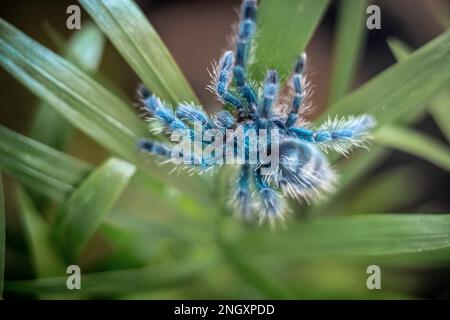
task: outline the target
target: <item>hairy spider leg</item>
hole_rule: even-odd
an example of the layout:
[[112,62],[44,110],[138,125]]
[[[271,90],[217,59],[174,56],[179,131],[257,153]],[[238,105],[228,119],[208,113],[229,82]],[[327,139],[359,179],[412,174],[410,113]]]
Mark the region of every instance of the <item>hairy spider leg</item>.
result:
[[191,124],[200,123],[203,128],[208,129],[215,128],[214,124],[204,110],[200,106],[196,106],[191,104],[182,103],[177,106],[175,113],[178,118],[186,123]]
[[282,218],[282,214],[284,210],[284,206],[283,201],[280,196],[278,192],[273,189],[269,184],[265,178],[261,173],[261,168],[257,168],[254,172],[253,177],[256,191],[260,200],[258,203],[260,207],[258,208],[262,213],[261,217],[267,219],[271,222],[275,221],[278,218]]
[[243,214],[244,218],[249,219],[251,218],[252,210],[252,202],[253,204],[252,197],[250,187],[250,182],[251,168],[253,167],[248,164],[243,164],[240,168],[236,183],[236,187],[233,194],[232,200],[235,207]]
[[372,116],[366,115],[362,115],[358,117],[351,117],[347,119],[331,119],[324,124],[317,130],[313,130],[305,128],[295,127],[288,128],[288,132],[292,134],[303,141],[327,145],[339,152],[344,153],[353,145],[360,146],[368,133],[369,130],[375,126],[376,122]]
[[[266,76],[263,88],[263,94],[262,101],[260,104],[258,111],[258,118],[261,122],[265,120],[270,120],[272,117],[272,106],[275,100],[277,99],[279,91],[279,77],[277,71],[273,70],[269,70],[266,75]],[[267,125],[263,125],[263,127],[267,127]]]
[[236,119],[231,113],[226,110],[222,110],[212,115],[212,120],[215,126],[220,129],[224,134],[226,130],[227,129],[233,128],[236,124]]
[[[181,150],[175,150],[174,146],[161,142],[144,139],[140,139],[138,142],[138,147],[142,150],[159,157],[165,158],[167,161],[165,162],[171,162],[175,164],[181,164],[179,163],[175,163],[176,159],[182,159],[182,165],[190,166],[204,170],[211,168],[215,165],[215,158],[210,158],[198,157],[191,152],[189,159],[183,155]],[[178,152],[178,156],[174,156],[174,152]]]
[[306,55],[302,54],[298,59],[295,66],[294,71],[291,82],[294,92],[293,100],[292,101],[291,110],[287,118],[285,123],[286,127],[290,127],[294,125],[298,118],[298,112],[303,102],[303,96],[304,98],[303,89],[303,73],[304,67],[306,63]]
[[238,110],[242,110],[242,105],[238,97],[237,97],[229,90],[229,86],[231,81],[232,74],[232,70],[234,65],[234,55],[232,51],[225,52],[220,61],[214,79],[214,90],[216,94],[223,103],[227,103],[233,106]]
[[170,159],[171,157],[172,148],[170,145],[159,142],[153,141],[152,140],[140,139],[138,143],[139,148],[148,152],[154,155]]
[[178,130],[185,130],[190,128],[174,114],[173,110],[169,107],[163,102],[157,96],[150,93],[145,87],[141,86],[138,91],[142,102],[147,110],[154,118],[159,120],[166,129],[168,133]]
[[257,0],[245,0],[242,5],[241,12],[241,22],[240,20],[236,48],[236,59],[234,67],[234,76],[237,88],[240,94],[248,103],[248,110],[252,115],[255,111],[255,107],[257,104],[257,100],[256,93],[253,87],[246,82],[246,67],[252,38],[256,29],[256,22],[255,22],[257,7]]

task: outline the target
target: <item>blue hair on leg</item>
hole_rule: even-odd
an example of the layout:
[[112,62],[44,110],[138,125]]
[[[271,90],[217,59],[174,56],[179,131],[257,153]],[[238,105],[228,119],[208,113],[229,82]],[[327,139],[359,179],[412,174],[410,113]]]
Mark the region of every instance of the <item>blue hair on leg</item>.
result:
[[301,140],[318,144],[325,149],[332,149],[344,155],[348,153],[354,146],[363,147],[365,142],[369,136],[369,130],[373,128],[376,124],[375,119],[369,115],[364,115],[357,117],[351,117],[339,119],[338,118],[330,119],[322,125],[320,126],[318,130],[311,130],[306,128],[292,127],[288,129],[289,132]]
[[229,112],[225,110],[222,110],[218,112],[213,116],[213,121],[216,127],[223,130],[233,128],[236,124],[236,118]]
[[246,66],[252,38],[256,29],[256,24],[255,20],[256,16],[257,4],[257,0],[247,0],[243,2],[241,10],[241,20],[239,24],[239,28],[236,46],[236,61],[234,69],[234,76],[237,87],[242,97],[248,102],[251,114],[253,113],[256,105],[257,105],[257,98],[255,90],[246,82]]
[[253,210],[253,201],[251,192],[250,188],[250,184],[251,166],[247,164],[241,166],[237,179],[235,187],[232,198],[232,203],[235,208],[241,213],[246,220],[250,220],[252,218]]
[[285,208],[285,204],[279,193],[272,188],[268,183],[261,173],[261,169],[257,169],[254,173],[255,188],[259,198],[258,205],[259,215],[261,220],[267,219],[272,223],[277,220],[283,217],[283,215]]
[[255,22],[257,7],[257,0],[247,0],[243,2],[241,9],[241,20],[239,26],[238,37],[236,47],[236,65],[240,66],[245,67],[248,56],[248,52],[251,40],[255,32],[256,28],[256,22]]
[[291,110],[286,121],[286,127],[290,127],[294,125],[298,118],[298,113],[301,106],[303,102],[303,95],[304,97],[303,88],[303,78],[302,74],[306,63],[306,55],[302,54],[298,59],[295,66],[294,70],[294,74],[292,78],[291,82],[294,92],[292,103]]
[[267,72],[263,88],[263,97],[262,102],[258,111],[259,118],[260,117],[268,119],[272,118],[272,106],[275,100],[277,99],[279,90],[279,77],[277,71],[271,70]]
[[195,123],[197,122],[204,126],[208,129],[212,127],[212,125],[208,116],[202,108],[191,104],[179,104],[175,112],[176,115],[180,120],[185,121],[191,123]]
[[138,148],[151,154],[169,159],[171,158],[171,156],[172,148],[166,144],[154,141],[142,139],[141,138],[138,142]]
[[232,51],[226,51],[222,57],[215,71],[212,88],[216,94],[223,103],[227,103],[231,105],[237,109],[241,109],[242,105],[239,99],[234,94],[229,91],[229,85],[231,80],[234,63],[234,55]]
[[162,125],[166,128],[168,132],[172,132],[178,130],[188,129],[188,126],[175,116],[173,110],[164,103],[156,96],[152,94],[146,89],[142,89],[143,87],[139,91],[140,97],[141,95],[141,100],[146,110],[152,115],[153,119],[159,120]]

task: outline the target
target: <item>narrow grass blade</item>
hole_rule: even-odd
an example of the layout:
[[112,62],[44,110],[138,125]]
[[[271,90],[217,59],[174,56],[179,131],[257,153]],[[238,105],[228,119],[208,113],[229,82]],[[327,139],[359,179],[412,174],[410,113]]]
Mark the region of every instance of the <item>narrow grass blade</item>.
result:
[[43,144],[14,132],[0,125],[0,166],[7,172],[16,178],[26,186],[42,194],[59,201],[65,198],[67,194],[73,191],[75,186],[78,185],[91,169],[89,165],[70,156],[66,155]]
[[47,102],[64,117],[75,126],[112,151],[128,159],[136,159],[136,138],[147,135],[144,123],[135,116],[126,104],[76,67],[28,37],[1,18],[0,23],[0,64],[9,72],[43,100]]
[[37,277],[61,276],[65,275],[65,269],[61,260],[57,253],[56,247],[54,243],[52,243],[50,236],[50,229],[48,224],[36,210],[30,198],[22,188],[18,187],[16,190],[16,195],[18,206],[19,204],[20,216],[24,229],[28,247],[31,254],[31,258]]
[[88,74],[94,74],[97,72],[100,65],[105,47],[105,38],[99,29],[93,23],[85,23],[80,31],[75,33],[67,44],[64,51],[64,56],[71,62]]
[[450,143],[450,95],[447,91],[433,100],[430,104],[429,111],[437,125],[438,125],[441,131],[445,136]]
[[[379,145],[372,145],[369,152],[362,150],[354,154],[351,159],[342,159],[339,163],[339,172],[341,173],[341,177],[339,187],[339,192],[333,195],[331,201],[327,201],[324,205],[316,207],[310,211],[316,212],[333,210],[334,200],[338,200],[340,194],[347,189],[346,188],[380,162],[385,156],[387,152],[386,148]],[[403,61],[410,55],[411,49],[406,44],[395,38],[388,39],[388,44],[393,54],[398,61]],[[415,121],[425,114],[426,109],[421,107],[394,120],[396,124],[405,125]],[[431,102],[433,106],[439,98],[434,98]]]
[[365,25],[367,2],[369,1],[365,0],[356,1],[340,0],[339,13],[337,26],[332,78],[331,79],[331,89],[329,99],[329,103],[333,103],[345,95],[349,91],[362,49],[367,29]]
[[59,241],[61,249],[68,259],[74,258],[80,253],[87,242],[101,224],[104,217],[108,214],[135,172],[136,168],[134,165],[119,159],[111,158],[87,177],[83,182],[62,205],[53,225],[53,231],[55,238]]
[[30,133],[30,137],[49,146],[58,150],[64,150],[65,147],[73,131],[72,125],[65,120],[61,115],[45,102],[40,102],[38,105],[38,111],[34,119]]
[[[450,107],[450,96],[448,92],[448,87],[440,95],[432,100],[429,104],[428,112],[432,115],[434,120],[441,130],[446,137],[449,142],[450,140],[450,114],[448,111]],[[388,44],[391,51],[398,61],[405,60],[411,53],[412,49],[402,41],[396,38],[388,38]]]
[[[57,201],[62,201],[77,188],[77,187],[92,170],[92,166],[84,162],[49,147],[45,145],[8,129],[0,125],[0,167],[13,176],[25,186],[42,195]],[[158,197],[170,197],[170,203],[165,202],[165,206],[169,205],[177,212],[184,212],[188,208],[195,207],[194,211],[199,212],[197,208],[204,206],[204,201],[201,206],[197,199],[201,198],[206,201],[204,193],[196,192],[198,197],[194,198],[179,192],[155,179],[145,170],[141,170],[139,174],[139,181],[135,181],[136,186],[146,191],[142,192],[143,198],[151,196]],[[206,215],[212,211],[210,207],[209,211],[204,213]],[[195,192],[191,187],[189,191]]]
[[[102,34],[94,24],[86,23],[81,30],[75,33],[67,44],[64,45],[64,55],[68,60],[76,65],[83,71],[89,74],[94,74],[98,69],[102,57],[105,44],[104,38]],[[38,111],[33,122],[30,134],[32,138],[58,150],[63,150],[74,128],[57,112],[45,102],[39,102]]]
[[133,1],[127,0],[80,0],[80,3],[106,35],[129,64],[147,87],[165,100],[173,103],[185,101],[198,101],[182,73],[169,52],[150,23],[148,21],[143,13]]
[[75,298],[81,295],[86,295],[119,298],[127,294],[146,292],[154,292],[180,286],[193,281],[214,265],[214,259],[208,259],[200,257],[191,257],[191,259],[167,263],[163,263],[148,267],[142,268],[84,274],[82,280],[82,290],[67,290],[66,283],[67,277],[58,277],[33,280],[8,282],[5,285],[5,289],[8,293],[25,294],[45,294],[58,295],[58,297]]
[[411,54],[407,59],[396,64],[377,76],[349,95],[341,99],[331,106],[329,112],[321,117],[319,121],[328,116],[369,113],[375,116],[378,122],[379,126],[399,119],[417,111],[421,108],[425,108],[425,104],[448,84],[450,79],[450,30]]
[[317,219],[307,223],[292,225],[285,231],[280,231],[267,237],[267,230],[249,233],[237,244],[243,255],[250,257],[254,254],[261,254],[276,260],[278,255],[300,258],[314,257],[367,256],[392,255],[411,253],[418,253],[440,249],[450,248],[450,214],[437,215],[427,214],[413,214],[407,215],[395,214],[373,215],[362,215],[347,217]]
[[276,281],[271,275],[264,272],[244,259],[245,255],[242,255],[238,248],[233,248],[226,244],[222,244],[221,247],[229,265],[234,271],[244,281],[256,289],[268,299],[291,299],[295,297],[290,291],[281,284]]
[[410,47],[405,43],[399,39],[397,38],[391,37],[387,39],[387,43],[391,52],[394,56],[397,61],[402,61],[406,59],[411,53],[413,51],[411,47]]
[[376,131],[375,136],[376,141],[384,146],[385,146],[406,152],[426,160],[445,170],[450,171],[450,148],[431,138],[423,134],[413,130],[396,126],[384,126],[384,127]]
[[251,77],[256,80],[262,81],[267,70],[274,69],[278,71],[282,79],[286,80],[286,77],[292,72],[296,59],[304,50],[318,24],[328,5],[328,0],[318,0],[314,1],[304,0],[262,0],[258,11],[257,24],[257,36],[255,40],[255,63],[250,66]]
[[5,264],[5,252],[6,232],[6,220],[4,203],[3,184],[2,180],[1,171],[0,172],[0,298],[3,297],[4,276]]

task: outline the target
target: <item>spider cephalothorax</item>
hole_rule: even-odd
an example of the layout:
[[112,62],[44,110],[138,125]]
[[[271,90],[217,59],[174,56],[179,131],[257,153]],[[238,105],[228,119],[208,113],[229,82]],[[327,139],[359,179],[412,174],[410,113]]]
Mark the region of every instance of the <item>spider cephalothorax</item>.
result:
[[[240,169],[233,184],[231,201],[237,210],[247,218],[256,217],[273,221],[278,218],[282,218],[285,210],[285,201],[277,190],[281,190],[282,194],[308,201],[316,199],[324,192],[331,192],[335,179],[335,175],[321,149],[332,149],[345,154],[354,146],[363,146],[369,131],[375,124],[375,120],[368,115],[343,119],[330,119],[317,129],[311,129],[301,116],[304,111],[305,83],[303,74],[306,58],[305,54],[300,55],[295,65],[292,78],[290,82],[292,95],[288,112],[281,112],[279,100],[280,80],[276,70],[268,70],[263,84],[251,84],[247,77],[246,67],[252,39],[255,32],[255,24],[257,0],[244,0],[241,11],[241,19],[237,35],[235,51],[228,51],[224,53],[214,72],[211,88],[222,102],[231,108],[231,111],[223,110],[211,116],[207,115],[201,107],[184,103],[178,105],[175,112],[157,97],[143,88],[139,92],[144,105],[150,114],[150,118],[161,123],[168,134],[182,135],[186,141],[205,147],[213,144],[218,145],[214,152],[190,154],[191,144],[188,149],[148,140],[140,141],[139,145],[143,150],[165,158],[177,164],[180,157],[184,159],[183,163],[203,171],[217,167],[227,162],[229,158],[239,159]],[[228,136],[230,130],[239,131],[243,138],[238,143],[235,136]],[[252,151],[256,150],[256,156],[252,158]],[[272,166],[275,159],[277,166]]]

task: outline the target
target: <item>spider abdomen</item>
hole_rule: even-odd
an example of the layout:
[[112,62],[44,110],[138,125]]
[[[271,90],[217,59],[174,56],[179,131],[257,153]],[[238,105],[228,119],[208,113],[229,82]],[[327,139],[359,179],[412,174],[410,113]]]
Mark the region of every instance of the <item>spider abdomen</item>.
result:
[[302,198],[308,200],[312,198],[322,191],[330,191],[335,180],[335,175],[324,155],[319,148],[309,143],[298,141],[288,141],[280,143],[279,150],[279,169],[276,175],[269,179],[281,188],[285,194],[298,198]]

